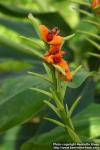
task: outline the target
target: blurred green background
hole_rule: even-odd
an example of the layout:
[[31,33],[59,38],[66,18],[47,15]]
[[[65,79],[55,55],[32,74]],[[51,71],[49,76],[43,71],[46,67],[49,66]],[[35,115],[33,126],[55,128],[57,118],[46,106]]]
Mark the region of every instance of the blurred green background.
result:
[[[84,140],[93,140],[100,143],[100,103],[100,70],[99,66],[100,62],[100,57],[99,53],[100,47],[100,17],[95,19],[95,16],[94,16],[90,6],[90,0],[45,0],[0,0],[0,134],[0,150],[33,150],[37,149],[41,150],[50,149],[50,144],[54,141],[65,141],[64,131],[58,127],[49,123],[42,118],[46,115],[57,117],[43,104],[43,100],[48,98],[42,94],[34,93],[28,89],[33,86],[37,87],[41,87],[44,89],[48,89],[49,87],[48,83],[46,83],[34,77],[27,75],[27,72],[33,70],[40,73],[45,73],[41,61],[29,52],[28,49],[39,51],[41,53],[45,53],[41,49],[34,44],[20,37],[20,36],[24,36],[30,38],[39,43],[42,44],[38,36],[34,27],[28,18],[28,14],[31,13],[43,24],[47,25],[50,28],[57,26],[60,28],[62,36],[67,36],[71,34],[75,33],[75,36],[64,44],[63,48],[67,53],[65,58],[68,60],[72,68],[77,66],[82,65],[82,71],[77,77],[75,83],[70,84],[66,93],[65,100],[70,106],[77,97],[78,95],[82,94],[82,99],[77,109],[73,114],[77,130]],[[91,72],[93,76],[88,76],[86,72]],[[27,144],[23,144],[30,139],[31,139]]]

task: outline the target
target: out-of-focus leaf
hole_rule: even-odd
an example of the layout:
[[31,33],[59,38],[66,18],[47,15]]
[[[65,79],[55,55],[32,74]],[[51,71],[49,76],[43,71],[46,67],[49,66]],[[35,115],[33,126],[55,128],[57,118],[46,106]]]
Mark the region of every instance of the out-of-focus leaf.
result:
[[[63,18],[59,13],[60,12],[45,12],[47,13],[39,12],[32,12],[31,10],[15,9],[12,7],[6,6],[2,4],[0,4],[0,11],[5,14],[7,14],[11,16],[25,18],[27,17],[29,13],[32,13],[33,16],[38,18],[38,20],[39,18],[41,22],[51,28],[56,27],[54,26],[58,26],[61,30],[61,33],[66,36],[66,34],[70,34],[71,33],[71,29],[64,19]],[[52,24],[51,22],[52,19]]]
[[47,77],[47,76],[40,74],[37,73],[32,71],[33,72],[29,72],[27,73],[33,76],[35,76],[44,80],[49,81],[47,82],[51,83],[53,82],[48,78]]
[[88,38],[85,39],[88,41],[95,47],[99,50],[100,50],[100,44],[99,44],[96,42]]
[[42,23],[38,20],[40,19],[35,18],[30,12],[28,16],[28,17],[30,20],[38,36],[39,37],[40,37],[40,33],[38,32],[40,32],[39,25]]
[[53,113],[54,111],[57,115],[58,116],[61,118],[61,117],[57,108],[55,107],[57,106],[55,106],[51,103],[49,101],[45,100],[44,103],[48,105],[51,109],[52,111],[53,109]]
[[2,149],[0,146],[0,150],[7,150],[5,149],[11,150],[15,149],[15,144],[17,135],[19,130],[20,130],[20,126],[16,127],[15,127],[7,131],[4,135],[4,139],[2,143],[3,144],[0,144],[2,147]]
[[48,97],[52,98],[52,94],[50,92],[37,88],[32,88],[34,87],[30,88],[30,90],[35,91],[39,93],[41,93],[48,96]]
[[33,39],[29,38],[28,38],[24,36],[20,36],[21,39],[22,37],[23,41],[24,41],[28,43],[28,44],[36,49],[45,51],[46,49],[44,42],[38,39],[33,38],[35,39],[31,38]]
[[90,3],[89,3],[85,1],[79,0],[81,1],[75,0],[70,0],[70,2],[78,4],[83,5],[90,7]]
[[89,12],[82,9],[77,9],[79,12],[89,17],[93,18],[94,16],[90,13]]
[[[76,129],[80,135],[80,137],[81,135],[84,142],[84,140],[89,141],[89,139],[94,138],[98,136],[100,136],[100,133],[98,132],[100,129],[100,115],[99,117],[100,111],[100,106],[96,104],[92,103],[94,104],[92,104],[86,108],[80,113],[75,117],[73,119]],[[65,133],[64,129],[60,127],[57,127],[55,128],[49,132],[48,132],[44,134],[42,134],[35,138],[35,137],[27,142],[23,145],[21,150],[35,150],[36,148],[40,148],[37,150],[41,150],[40,145],[42,146],[43,143],[43,146],[45,142],[45,146],[48,145],[48,147],[52,147],[52,143],[57,142],[64,142],[68,141],[67,139],[67,135]]]
[[16,18],[14,19],[0,16],[0,26],[1,30],[4,30],[5,27],[5,31],[4,34],[6,34],[10,31],[14,31],[16,35],[17,34],[18,34],[29,37],[34,37],[32,36],[36,37],[36,33],[30,22],[23,20],[18,19],[18,21]]
[[6,37],[0,36],[0,44],[6,46],[15,50],[16,50],[20,51],[24,53],[32,56],[33,55],[34,56],[38,56],[36,57],[42,58],[42,54],[39,52],[29,47],[24,44],[24,45],[13,41],[9,39]]
[[68,82],[68,85],[67,86],[71,88],[77,88],[90,76],[89,72],[84,71],[86,70],[82,70],[78,72],[73,78],[72,82]]
[[[74,102],[69,111],[69,115],[70,117],[77,106],[81,98],[81,96],[79,96]],[[67,105],[66,104],[66,106],[67,106]],[[67,110],[68,110],[68,109],[67,108]]]
[[74,122],[77,128],[77,130],[79,133],[80,134],[84,136],[86,136],[92,139],[100,136],[100,132],[97,131],[100,131],[100,105],[98,104],[93,103],[90,105],[85,109],[81,112],[77,114],[74,118]]
[[6,61],[4,58],[4,60],[0,62],[0,71],[6,72],[15,71],[21,71],[25,69],[31,68],[33,66],[27,62],[19,60],[10,59],[6,59]]
[[0,101],[0,132],[2,132],[16,125],[26,121],[27,120],[38,112],[43,106],[44,105],[43,100],[48,98],[47,97],[47,96],[42,95],[44,94],[39,94],[36,92],[31,91],[29,88],[34,87],[39,88],[37,87],[43,88],[47,90],[48,86],[49,85],[45,82],[40,80],[35,77],[29,76],[20,76],[18,77],[4,80],[1,88]]
[[82,21],[93,25],[95,25],[98,29],[100,26],[100,24],[95,21],[86,19],[85,19]]
[[88,55],[95,57],[100,58],[100,54],[89,52]]
[[81,33],[87,36],[93,37],[100,41],[100,36],[97,35],[97,34],[84,31],[78,30],[77,32],[81,34]]
[[[66,135],[64,129],[60,127],[58,127],[54,129],[49,132],[48,132],[37,137],[37,140],[34,139],[34,138],[30,140],[23,145],[21,150],[36,150],[34,149],[39,148],[38,150],[40,150],[40,147],[40,146],[44,148],[46,147],[45,146],[49,148],[51,149],[49,150],[51,150],[52,146],[53,141],[54,142],[61,141],[62,139],[63,142],[66,141]],[[47,149],[43,149],[45,150]]]
[[81,86],[76,89],[70,88],[69,87],[66,91],[65,98],[64,100],[66,104],[67,103],[69,107],[70,108],[76,99],[80,96],[81,96],[81,99],[78,104],[72,115],[75,115],[84,109],[84,108],[92,103],[94,99],[94,95],[95,85],[93,79],[89,78],[81,85]]

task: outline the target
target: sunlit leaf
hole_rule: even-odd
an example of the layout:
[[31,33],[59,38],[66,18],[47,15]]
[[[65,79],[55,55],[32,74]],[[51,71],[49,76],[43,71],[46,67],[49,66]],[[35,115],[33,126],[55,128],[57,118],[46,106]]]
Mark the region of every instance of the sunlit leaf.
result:
[[43,100],[48,98],[44,95],[43,94],[39,94],[36,92],[30,91],[32,90],[28,89],[34,86],[36,88],[41,87],[45,89],[48,89],[48,85],[47,82],[41,81],[42,80],[35,78],[37,77],[29,76],[18,76],[20,77],[16,77],[9,79],[4,80],[2,86],[2,92],[0,95],[0,132],[2,132],[14,126],[24,122],[29,119],[38,112],[40,111],[40,110],[43,106],[44,105]]

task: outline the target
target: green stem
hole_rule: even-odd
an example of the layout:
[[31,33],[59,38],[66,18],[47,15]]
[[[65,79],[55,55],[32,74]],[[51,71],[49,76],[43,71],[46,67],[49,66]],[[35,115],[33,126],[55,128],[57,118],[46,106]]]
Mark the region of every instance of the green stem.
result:
[[60,111],[60,114],[64,122],[65,127],[65,131],[68,135],[69,132],[69,135],[74,142],[81,142],[80,138],[79,137],[75,131],[75,129],[72,122],[71,118],[67,116],[66,111],[65,113],[65,109],[63,109],[61,113]]
[[53,97],[54,99],[59,113],[65,126],[65,131],[67,135],[69,133],[70,138],[75,142],[81,142],[80,138],[79,137],[76,133],[74,127],[70,116],[68,115],[64,106],[61,94],[61,82],[59,80],[58,72],[57,74],[55,68],[50,68],[52,76],[53,87],[54,91],[52,91]]

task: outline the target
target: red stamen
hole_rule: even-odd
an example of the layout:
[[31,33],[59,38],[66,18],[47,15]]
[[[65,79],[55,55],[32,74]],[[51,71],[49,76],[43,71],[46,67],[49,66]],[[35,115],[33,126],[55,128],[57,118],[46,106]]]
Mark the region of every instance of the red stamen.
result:
[[47,35],[47,41],[49,42],[53,39],[53,35],[54,36],[52,32],[49,32]]
[[49,32],[47,36],[47,41],[49,42],[53,39],[54,35],[58,35],[60,31],[58,28],[59,27],[56,27],[54,28],[50,31]]
[[54,64],[58,64],[61,60],[61,58],[59,57],[55,57],[53,58]]

